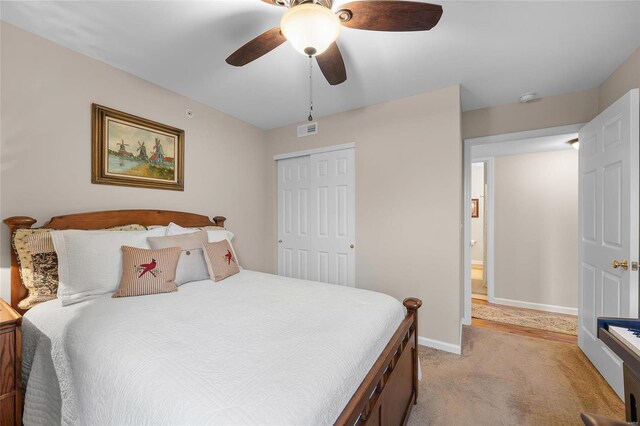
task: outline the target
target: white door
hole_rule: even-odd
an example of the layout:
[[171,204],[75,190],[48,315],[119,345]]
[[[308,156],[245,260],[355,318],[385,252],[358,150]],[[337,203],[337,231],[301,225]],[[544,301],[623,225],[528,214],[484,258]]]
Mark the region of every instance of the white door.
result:
[[312,217],[312,226],[310,276],[315,280],[335,284],[350,286],[355,286],[355,168],[354,148],[312,155],[310,164],[311,176],[311,190],[310,209]]
[[[597,337],[597,316],[638,318],[638,272],[633,270],[631,264],[638,261],[639,235],[639,128],[640,102],[638,89],[634,89],[616,102],[580,130],[579,138],[580,144],[579,156],[580,216],[579,314],[578,345],[622,399],[623,387],[622,362]],[[629,269],[613,268],[613,260],[629,262]]]
[[309,170],[310,156],[306,156],[280,160],[278,162],[278,274],[284,276],[305,279],[309,279],[310,234],[309,211]]
[[278,274],[286,276],[349,286],[355,286],[355,149],[344,149],[278,161]]

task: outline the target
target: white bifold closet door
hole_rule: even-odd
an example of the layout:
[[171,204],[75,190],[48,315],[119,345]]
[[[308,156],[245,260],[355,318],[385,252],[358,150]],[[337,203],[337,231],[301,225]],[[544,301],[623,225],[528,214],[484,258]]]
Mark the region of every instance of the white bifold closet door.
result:
[[350,286],[355,286],[355,167],[354,150],[352,148],[278,160],[278,275]]

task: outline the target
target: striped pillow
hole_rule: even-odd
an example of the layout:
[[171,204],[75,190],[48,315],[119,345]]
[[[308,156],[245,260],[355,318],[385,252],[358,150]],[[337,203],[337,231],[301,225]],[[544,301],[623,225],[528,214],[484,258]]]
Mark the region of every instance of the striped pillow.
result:
[[220,281],[232,275],[239,273],[239,266],[232,247],[228,240],[225,239],[219,242],[207,243],[203,243],[205,258],[209,272],[210,278],[215,281]]
[[122,275],[119,287],[112,297],[124,297],[146,295],[178,291],[175,279],[177,265],[181,254],[181,249],[177,247],[153,250],[122,246]]

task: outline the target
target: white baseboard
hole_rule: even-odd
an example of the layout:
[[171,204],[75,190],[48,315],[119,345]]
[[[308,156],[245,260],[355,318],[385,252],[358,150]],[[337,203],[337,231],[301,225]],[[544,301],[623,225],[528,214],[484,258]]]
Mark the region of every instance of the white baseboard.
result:
[[499,304],[516,307],[525,308],[563,314],[578,315],[578,308],[565,307],[561,306],[544,304],[529,302],[520,301],[495,297],[489,302],[492,303]]
[[429,347],[448,352],[460,355],[461,353],[461,349],[460,345],[457,345],[436,340],[427,338],[426,337],[418,336],[418,344]]
[[472,259],[471,264],[476,265],[483,265],[483,261],[473,260]]

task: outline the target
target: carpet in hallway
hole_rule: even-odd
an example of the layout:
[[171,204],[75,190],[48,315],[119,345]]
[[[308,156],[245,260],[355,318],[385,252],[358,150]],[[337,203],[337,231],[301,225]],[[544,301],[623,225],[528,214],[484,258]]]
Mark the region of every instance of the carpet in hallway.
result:
[[418,402],[414,407],[408,424],[412,426],[431,425],[581,425],[579,414],[584,411],[596,413],[619,419],[624,419],[624,404],[599,374],[577,346],[465,326],[463,330],[463,355],[457,355],[421,346],[419,353],[423,376],[420,386]]
[[472,284],[472,293],[476,294],[487,295],[487,288],[484,284],[483,277],[483,272],[482,268],[472,268],[471,272]]
[[577,335],[577,317],[574,316],[562,315],[527,309],[523,309],[508,307],[492,304],[491,305],[478,303],[472,301],[472,317],[482,319],[549,331],[573,335]]

